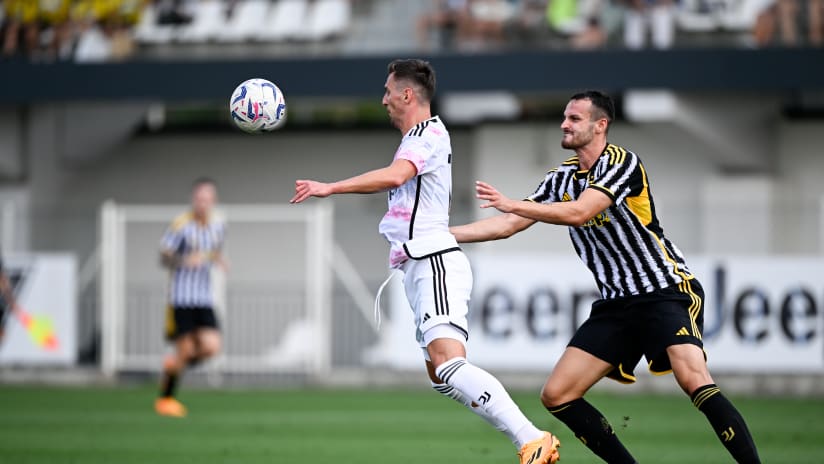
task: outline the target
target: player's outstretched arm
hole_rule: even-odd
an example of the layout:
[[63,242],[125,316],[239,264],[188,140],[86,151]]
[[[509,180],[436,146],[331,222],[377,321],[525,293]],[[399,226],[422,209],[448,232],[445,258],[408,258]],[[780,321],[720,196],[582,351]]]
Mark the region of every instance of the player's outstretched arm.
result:
[[410,161],[403,159],[397,159],[389,167],[373,170],[351,178],[332,183],[326,183],[309,180],[296,180],[295,194],[289,203],[299,203],[312,196],[322,198],[335,194],[356,193],[374,193],[393,189],[398,187],[417,175],[417,168]]
[[586,189],[577,200],[573,201],[544,204],[510,199],[498,192],[496,188],[484,182],[478,181],[476,184],[477,198],[487,201],[480,208],[494,208],[505,213],[511,213],[527,219],[554,224],[572,226],[576,227],[585,224],[612,204],[612,199],[603,192],[593,189]]
[[507,238],[529,227],[536,222],[536,221],[513,214],[502,214],[463,225],[450,227],[450,231],[456,238],[459,243],[463,243],[480,242],[503,239]]

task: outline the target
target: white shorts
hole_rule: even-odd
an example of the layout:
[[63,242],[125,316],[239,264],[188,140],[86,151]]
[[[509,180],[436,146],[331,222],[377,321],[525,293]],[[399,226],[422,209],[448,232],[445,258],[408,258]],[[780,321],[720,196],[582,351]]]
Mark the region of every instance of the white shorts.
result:
[[465,344],[468,338],[468,308],[473,282],[472,271],[468,260],[462,251],[457,250],[416,260],[411,259],[403,264],[405,293],[414,314],[417,332],[416,339],[424,350],[431,341],[437,338],[453,338]]

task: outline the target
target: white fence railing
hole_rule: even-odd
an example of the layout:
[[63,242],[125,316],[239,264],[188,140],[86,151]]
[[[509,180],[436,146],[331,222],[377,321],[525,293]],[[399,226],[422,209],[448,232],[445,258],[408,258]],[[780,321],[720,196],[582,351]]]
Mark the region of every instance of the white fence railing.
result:
[[[226,373],[298,373],[321,377],[330,369],[332,356],[331,311],[334,242],[332,232],[333,224],[331,204],[319,202],[311,205],[222,205],[220,212],[226,220],[228,233],[226,248],[231,271],[225,276],[215,270],[216,304],[224,335],[224,351],[211,368]],[[107,201],[100,210],[100,248],[99,291],[101,339],[101,367],[106,374],[132,370],[143,371],[157,369],[166,347],[162,335],[165,313],[167,276],[159,266],[158,244],[161,234],[175,216],[186,210],[186,206],[136,205],[123,206]],[[368,295],[367,287],[347,268],[349,288],[357,289],[362,306]]]

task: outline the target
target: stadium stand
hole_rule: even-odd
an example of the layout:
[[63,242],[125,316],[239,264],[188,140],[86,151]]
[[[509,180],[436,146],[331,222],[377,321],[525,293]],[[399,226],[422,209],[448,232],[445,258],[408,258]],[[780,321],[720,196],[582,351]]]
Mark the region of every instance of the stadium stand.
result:
[[100,4],[86,0],[65,0],[71,14],[55,15],[31,2],[27,10],[19,9],[20,2],[0,1],[0,35],[5,59],[24,56],[36,61],[62,60],[97,61],[128,58],[133,51],[139,58],[218,58],[222,57],[351,54],[405,50],[474,52],[495,49],[560,49],[710,47],[820,46],[824,41],[824,2],[818,0],[457,0],[422,2],[391,0],[115,0]]

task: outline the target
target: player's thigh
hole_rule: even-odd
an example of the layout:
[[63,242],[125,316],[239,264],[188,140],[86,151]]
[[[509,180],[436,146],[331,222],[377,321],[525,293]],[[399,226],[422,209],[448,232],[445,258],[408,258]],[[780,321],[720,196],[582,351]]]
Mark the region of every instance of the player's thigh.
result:
[[[663,374],[676,369],[672,364],[673,352],[691,354],[688,358],[680,357],[685,360],[697,360],[701,366],[697,364],[692,369],[707,370],[704,365],[703,342],[701,336],[703,329],[703,306],[704,294],[700,283],[696,280],[682,282],[675,286],[655,291],[647,296],[647,300],[640,304],[637,312],[644,348],[644,353],[648,362],[648,369],[655,374]],[[682,362],[682,373],[686,374],[685,366]],[[677,348],[683,345],[690,345],[682,348]],[[685,375],[680,378],[686,380]]]
[[607,370],[606,376],[621,383],[635,383],[634,369],[643,355],[642,340],[638,333],[636,318],[633,310],[627,306],[627,299],[616,299],[614,300],[600,300],[594,303],[589,317],[577,330],[568,344],[568,348],[576,348],[603,362],[598,366],[610,365],[611,369]]
[[701,348],[693,344],[680,344],[669,346],[666,350],[675,378],[680,387],[690,396],[696,389],[702,386],[714,383],[706,365],[705,354]]
[[568,346],[564,352],[544,385],[541,395],[542,402],[547,407],[559,405],[581,397],[596,383],[609,373],[614,368],[611,364],[579,348]]

